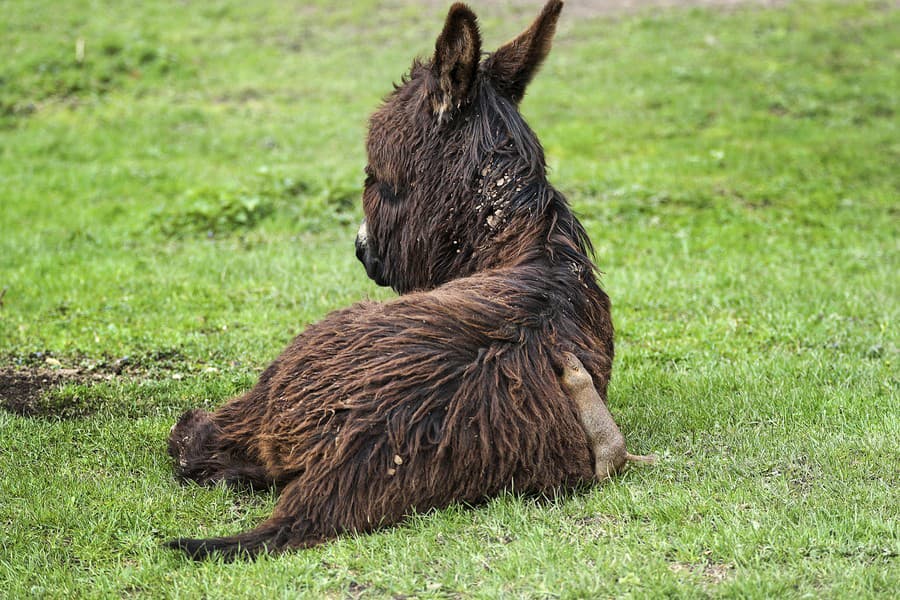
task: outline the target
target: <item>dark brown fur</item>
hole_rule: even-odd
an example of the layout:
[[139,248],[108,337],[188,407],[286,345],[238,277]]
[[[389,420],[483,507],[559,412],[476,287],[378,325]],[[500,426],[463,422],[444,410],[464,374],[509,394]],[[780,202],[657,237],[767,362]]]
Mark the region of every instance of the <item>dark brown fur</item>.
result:
[[476,17],[465,5],[453,5],[431,61],[414,63],[410,73],[372,117],[367,147],[369,158],[363,202],[366,218],[356,249],[370,276],[404,295],[387,303],[363,302],[331,314],[299,335],[264,373],[254,388],[212,413],[196,410],[185,414],[170,434],[169,447],[179,475],[206,485],[218,482],[282,489],[274,514],[256,529],[235,536],[205,540],[179,539],[170,544],[197,558],[216,552],[225,556],[314,545],[344,532],[364,532],[395,523],[410,513],[488,497],[507,489],[543,493],[594,479],[594,459],[575,402],[560,386],[563,349],[576,353],[604,402],[613,358],[613,334],[608,298],[597,285],[587,236],[562,197],[546,180],[542,148],[516,109],[524,89],[547,54],[562,2],[550,1],[530,29],[482,61]]

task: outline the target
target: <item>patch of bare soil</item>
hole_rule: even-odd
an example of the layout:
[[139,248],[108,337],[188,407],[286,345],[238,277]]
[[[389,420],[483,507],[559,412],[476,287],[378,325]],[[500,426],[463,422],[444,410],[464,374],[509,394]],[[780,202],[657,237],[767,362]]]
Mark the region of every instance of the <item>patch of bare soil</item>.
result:
[[73,355],[56,357],[52,351],[40,351],[24,354],[0,356],[0,410],[5,410],[21,416],[66,419],[86,417],[101,413],[132,418],[156,413],[161,410],[187,409],[169,399],[163,404],[143,393],[122,402],[122,386],[164,386],[183,379],[215,377],[224,370],[234,373],[258,374],[258,367],[232,360],[214,365],[188,357],[179,348],[162,348],[125,356],[99,356]]
[[691,574],[700,578],[704,585],[718,585],[727,579],[733,570],[733,566],[728,564],[714,563],[709,562],[700,564],[696,564],[679,562],[674,562],[669,565],[670,570],[674,573],[679,574]]
[[[25,356],[12,356],[0,357],[0,408],[21,416],[40,417],[69,418],[91,415],[104,401],[104,391],[93,392],[94,386],[113,381],[181,379],[184,372],[218,372],[217,368],[192,363],[177,349],[161,349],[137,356],[94,358],[83,357],[67,358],[65,364],[54,357],[52,352],[35,352]],[[80,389],[63,389],[70,386],[80,386]]]
[[23,370],[11,368],[1,368],[0,373],[0,404],[4,409],[22,416],[43,416],[51,413],[47,406],[41,402],[45,395],[64,385],[72,383],[87,383],[108,378],[99,374],[88,374],[76,369],[33,369]]
[[[569,17],[581,17],[610,16],[633,13],[651,9],[668,9],[698,7],[721,8],[732,8],[744,5],[752,5],[764,7],[772,7],[786,4],[790,0],[566,0],[564,12]],[[499,14],[508,14],[537,13],[544,4],[543,0],[468,0],[468,4],[478,13]],[[433,8],[446,10],[452,3],[448,0],[427,0]]]

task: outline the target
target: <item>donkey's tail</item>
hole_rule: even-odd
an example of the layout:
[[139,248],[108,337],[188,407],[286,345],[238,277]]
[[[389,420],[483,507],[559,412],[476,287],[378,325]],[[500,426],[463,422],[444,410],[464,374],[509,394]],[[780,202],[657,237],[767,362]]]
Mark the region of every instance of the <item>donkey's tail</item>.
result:
[[194,560],[202,560],[217,556],[229,561],[239,558],[251,558],[263,552],[276,552],[291,548],[311,546],[321,541],[320,536],[310,535],[308,523],[298,523],[292,519],[274,518],[265,522],[255,529],[233,536],[204,539],[180,538],[164,543],[166,547],[181,550]]

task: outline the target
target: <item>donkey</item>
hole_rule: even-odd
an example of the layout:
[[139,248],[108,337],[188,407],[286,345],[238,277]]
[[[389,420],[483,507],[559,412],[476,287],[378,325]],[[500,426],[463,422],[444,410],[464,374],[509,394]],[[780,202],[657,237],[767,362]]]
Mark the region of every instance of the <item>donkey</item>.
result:
[[542,494],[609,477],[633,459],[605,404],[613,357],[613,333],[609,299],[597,284],[590,239],[561,194],[547,182],[542,147],[516,108],[549,49],[563,2],[550,0],[528,30],[484,58],[475,14],[465,4],[452,5],[430,61],[415,60],[409,73],[372,116],[367,141],[368,163],[363,195],[364,219],[356,241],[356,252],[374,282],[394,288],[401,296],[383,303],[365,301],[334,312],[301,333],[263,373],[255,387],[211,413],[197,409],[185,413],[169,434],[169,450],[179,477],[206,485],[219,483],[281,490],[273,516],[251,531],[213,539],[176,539],[168,544],[198,559],[215,553],[226,558],[315,545],[346,532],[366,532],[396,523],[413,512],[480,500],[508,490]]

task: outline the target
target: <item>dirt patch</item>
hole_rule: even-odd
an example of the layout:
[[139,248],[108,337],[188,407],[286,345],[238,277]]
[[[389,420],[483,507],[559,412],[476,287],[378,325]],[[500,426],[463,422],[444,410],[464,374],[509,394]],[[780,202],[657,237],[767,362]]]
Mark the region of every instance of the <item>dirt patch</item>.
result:
[[593,514],[578,518],[573,522],[578,533],[578,538],[598,540],[611,537],[623,526],[631,520],[628,515]]
[[566,4],[566,8],[572,15],[584,17],[622,13],[633,13],[651,9],[672,9],[694,7],[721,8],[732,8],[744,5],[751,5],[765,7],[771,7],[786,4],[787,0],[588,0],[583,2],[570,1]]
[[[620,14],[630,14],[653,9],[671,9],[695,7],[720,8],[733,8],[745,5],[764,7],[772,7],[786,4],[790,0],[580,0],[568,0],[565,5],[564,12],[568,17],[581,17],[612,16]],[[500,15],[537,13],[543,5],[543,0],[471,0],[467,3],[478,13]],[[446,11],[450,4],[449,0],[427,0],[432,9]]]
[[[217,400],[242,391],[254,380],[259,370],[258,366],[244,364],[233,360],[215,364],[190,358],[177,348],[164,348],[132,355],[116,357],[61,356],[57,358],[52,351],[41,351],[28,354],[0,356],[0,408],[21,416],[56,419],[74,419],[101,414],[125,418],[135,418],[189,408],[194,402],[190,397],[173,394],[171,387],[186,379],[188,385],[201,385],[214,379],[220,382],[212,387],[212,392]],[[222,391],[220,374],[224,371],[239,379],[246,377],[247,381],[233,381],[233,388]]]
[[20,370],[9,368],[1,368],[0,373],[0,403],[4,409],[22,416],[45,416],[51,414],[51,410],[43,400],[49,394],[67,384],[85,384],[110,378],[101,374],[89,374],[76,369],[42,369]]
[[[144,355],[94,359],[85,357],[65,358],[63,363],[50,352],[36,352],[23,356],[9,356],[0,358],[0,408],[21,416],[35,417],[72,418],[89,416],[101,407],[109,408],[113,393],[108,384],[116,382],[182,379],[183,373],[201,369],[191,365],[178,349],[160,349]],[[132,402],[128,404],[132,411],[139,411],[138,403]],[[207,367],[203,372],[218,372],[218,369]]]
[[622,516],[618,517],[613,515],[603,514],[594,514],[577,519],[575,523],[580,526],[587,527],[597,527],[601,528],[605,526],[621,524],[627,521],[627,517]]
[[669,568],[672,572],[677,574],[692,575],[700,578],[704,585],[718,585],[727,579],[733,570],[733,566],[728,564],[708,562],[699,564],[695,564],[680,562],[674,562],[669,564]]

